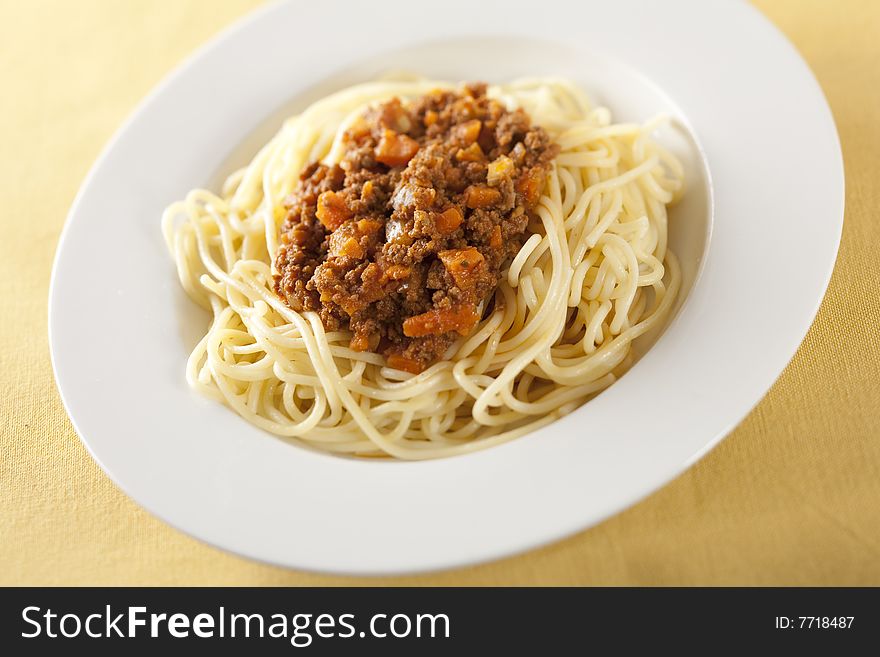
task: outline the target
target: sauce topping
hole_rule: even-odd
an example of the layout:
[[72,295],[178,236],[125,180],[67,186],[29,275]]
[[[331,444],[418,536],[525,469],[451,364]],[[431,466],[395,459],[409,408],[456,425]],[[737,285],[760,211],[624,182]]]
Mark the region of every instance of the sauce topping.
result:
[[523,110],[508,111],[500,102],[487,98],[485,84],[471,84],[457,92],[436,90],[406,105],[396,98],[371,109],[343,134],[344,155],[338,165],[311,164],[302,172],[297,190],[286,200],[287,213],[275,262],[275,290],[294,311],[318,311],[326,330],[351,329],[351,349],[384,353],[390,367],[416,373],[440,357],[459,336],[467,335],[480,319],[479,305],[490,297],[498,284],[500,269],[522,246],[530,212],[538,201],[550,163],[558,150],[541,127],[533,126]]

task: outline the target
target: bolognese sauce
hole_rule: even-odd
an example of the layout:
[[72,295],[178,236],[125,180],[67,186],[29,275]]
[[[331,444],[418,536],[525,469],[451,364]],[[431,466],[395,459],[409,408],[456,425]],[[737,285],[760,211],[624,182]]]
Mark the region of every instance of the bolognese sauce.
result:
[[342,138],[343,154],[338,164],[311,163],[301,174],[297,188],[285,202],[287,211],[275,260],[275,290],[294,311],[317,311],[326,330],[350,329],[352,350],[382,352],[392,368],[417,373],[438,359],[459,336],[467,335],[480,319],[480,305],[494,293],[502,267],[522,246],[530,214],[538,201],[551,161],[558,149],[542,128],[533,125],[523,110],[510,111],[486,94],[485,84],[471,84],[458,91],[436,90],[406,105],[397,98],[370,109],[347,129]]

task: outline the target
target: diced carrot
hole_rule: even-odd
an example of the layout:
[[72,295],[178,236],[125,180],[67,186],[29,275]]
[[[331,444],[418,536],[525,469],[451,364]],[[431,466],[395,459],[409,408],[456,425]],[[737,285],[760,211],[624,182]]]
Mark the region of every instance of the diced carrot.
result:
[[484,262],[484,256],[474,247],[469,247],[462,249],[455,249],[438,252],[438,256],[445,267],[455,281],[459,288],[463,290],[471,289],[475,286],[477,270]]
[[391,280],[403,280],[409,277],[411,270],[409,266],[393,264],[384,269],[385,276]]
[[415,374],[420,373],[423,369],[421,363],[412,359],[403,356],[399,354],[392,353],[386,357],[387,365],[391,368]]
[[467,206],[471,208],[488,208],[498,203],[501,199],[501,192],[497,189],[491,187],[480,185],[471,185],[465,191],[465,198]]
[[375,151],[376,160],[391,167],[405,166],[414,155],[415,155],[419,148],[418,142],[406,135],[397,133],[391,130],[386,129]]
[[361,352],[369,350],[369,339],[367,335],[361,333],[354,335],[350,341],[349,347],[354,351]]
[[438,121],[439,116],[437,112],[432,110],[428,110],[425,114],[424,121],[424,126],[429,127]]
[[453,232],[461,225],[463,218],[461,212],[455,207],[451,207],[437,216],[435,223],[438,231],[445,235],[451,234]]
[[476,162],[484,159],[484,154],[478,143],[474,142],[464,149],[458,149],[455,156],[458,161],[471,162]]
[[403,323],[404,334],[409,337],[422,337],[428,335],[440,335],[451,331],[455,331],[462,335],[466,335],[480,319],[474,304],[460,304],[447,309],[433,309],[426,312],[406,319]]
[[323,193],[318,197],[317,204],[316,215],[323,225],[331,231],[334,231],[351,217],[351,212],[348,207],[343,196],[335,192],[328,191]]
[[491,185],[495,186],[505,178],[509,178],[514,168],[512,160],[505,156],[501,156],[489,164],[487,172],[487,182]]
[[349,237],[343,240],[334,251],[335,255],[357,259],[363,258],[364,252],[358,241],[354,237]]
[[493,229],[492,234],[490,238],[490,246],[494,249],[500,249],[503,243],[502,240],[502,233],[500,225],[496,225]]
[[527,205],[532,206],[539,200],[544,181],[542,173],[540,169],[530,169],[522,174],[516,183],[516,190],[524,199]]
[[480,130],[482,125],[480,120],[474,119],[459,125],[457,129],[458,135],[464,142],[466,144],[470,144],[476,141],[480,133]]
[[337,294],[332,300],[338,304],[349,316],[353,315],[364,307],[364,304],[358,301],[357,297],[351,296],[339,295]]
[[361,195],[361,200],[366,200],[370,197],[373,192],[374,184],[372,180],[368,180],[370,181],[365,182],[362,188]]
[[362,219],[357,221],[357,229],[360,234],[367,236],[375,234],[382,228],[382,223],[367,219]]
[[445,250],[438,253],[439,257],[446,267],[452,271],[460,269],[471,269],[485,260],[482,255],[475,247],[468,247],[461,249],[455,249]]

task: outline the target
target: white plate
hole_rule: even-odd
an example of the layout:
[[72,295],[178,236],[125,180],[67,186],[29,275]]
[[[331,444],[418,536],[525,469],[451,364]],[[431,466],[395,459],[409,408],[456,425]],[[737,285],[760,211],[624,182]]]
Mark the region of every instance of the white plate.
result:
[[[752,8],[740,2],[540,2],[446,2],[423,23],[418,9],[404,0],[373,5],[323,1],[272,5],[224,33],[163,83],[118,133],[91,171],[71,211],[55,261],[50,302],[50,336],[55,373],[67,411],[94,458],[133,499],[171,524],[214,545],[261,560],[293,567],[346,573],[396,573],[450,567],[511,554],[571,534],[631,505],[685,469],[720,440],[758,401],[791,358],[814,317],[832,269],[843,221],[843,172],[838,140],[829,109],[815,80],[792,46]],[[573,77],[620,120],[645,119],[660,111],[671,112],[699,138],[703,151],[685,139],[675,146],[687,161],[690,191],[671,219],[671,240],[684,263],[687,299],[656,344],[621,381],[568,417],[511,443],[466,456],[417,463],[381,462],[340,458],[301,448],[254,429],[228,409],[190,392],[183,377],[185,358],[207,321],[181,291],[159,230],[162,208],[196,186],[214,186],[278,128],[281,116],[336,87],[379,74],[390,66],[444,78],[502,80],[534,73]]]

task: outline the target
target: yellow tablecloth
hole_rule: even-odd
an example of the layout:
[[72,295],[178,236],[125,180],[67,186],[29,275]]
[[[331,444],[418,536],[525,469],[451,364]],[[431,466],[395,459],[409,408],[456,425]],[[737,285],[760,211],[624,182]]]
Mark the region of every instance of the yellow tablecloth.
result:
[[877,250],[880,245],[880,3],[872,1],[762,0],[757,4],[796,44],[815,72],[831,104],[841,135],[847,176],[846,219],[838,264],[818,318],[791,364],[767,396],[734,433],[692,469],[642,503],[595,528],[541,550],[486,565],[438,574],[376,580],[321,576],[270,567],[235,557],[186,537],[141,510],[112,484],[82,447],[60,403],[51,372],[46,331],[50,267],[61,227],[76,191],[102,146],[143,96],[188,53],[259,2],[255,0],[0,1],[0,399],[0,584],[189,584],[314,585],[360,583],[429,584],[610,584],[614,585],[705,584],[880,585],[880,301]]

